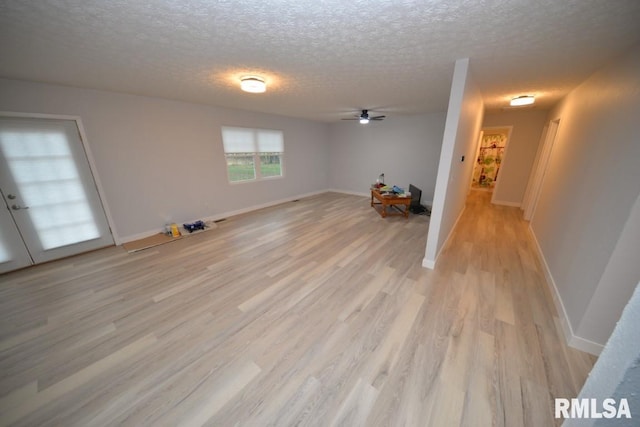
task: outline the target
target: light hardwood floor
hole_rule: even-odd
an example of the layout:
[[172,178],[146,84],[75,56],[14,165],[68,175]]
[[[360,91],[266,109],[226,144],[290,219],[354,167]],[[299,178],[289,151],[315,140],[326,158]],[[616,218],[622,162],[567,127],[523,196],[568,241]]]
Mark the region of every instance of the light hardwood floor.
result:
[[131,255],[115,247],[0,276],[0,425],[41,426],[201,426],[305,426],[548,426],[560,423],[553,419],[553,397],[576,397],[595,359],[566,346],[559,332],[559,322],[519,209],[489,205],[490,193],[473,191],[452,239],[433,271],[421,268],[429,217],[420,216],[381,218],[364,197],[328,193],[228,219],[209,232]]

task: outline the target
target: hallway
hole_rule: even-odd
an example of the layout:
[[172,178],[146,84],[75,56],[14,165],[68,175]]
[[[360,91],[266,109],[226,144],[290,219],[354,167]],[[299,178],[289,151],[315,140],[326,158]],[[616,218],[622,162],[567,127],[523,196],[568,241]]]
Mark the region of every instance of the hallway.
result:
[[[448,245],[444,248],[431,279],[434,283],[449,282],[443,298],[456,312],[457,320],[470,328],[469,355],[477,360],[466,362],[470,377],[468,393],[474,391],[473,384],[479,380],[483,389],[495,390],[495,414],[497,425],[504,426],[530,425],[537,426],[560,425],[561,421],[553,419],[554,397],[576,397],[597,358],[569,347],[565,343],[558,317],[538,260],[527,222],[522,219],[522,211],[517,208],[490,204],[492,193],[485,191],[470,191],[463,214]],[[486,404],[494,403],[492,398]]]

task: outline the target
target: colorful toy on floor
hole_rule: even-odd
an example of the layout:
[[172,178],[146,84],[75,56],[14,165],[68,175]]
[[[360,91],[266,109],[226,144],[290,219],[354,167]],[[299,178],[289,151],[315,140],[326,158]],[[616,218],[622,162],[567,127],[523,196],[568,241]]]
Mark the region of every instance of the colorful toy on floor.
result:
[[197,230],[204,230],[206,226],[204,222],[200,220],[199,220],[192,223],[187,223],[183,224],[184,229],[188,231],[191,233]]

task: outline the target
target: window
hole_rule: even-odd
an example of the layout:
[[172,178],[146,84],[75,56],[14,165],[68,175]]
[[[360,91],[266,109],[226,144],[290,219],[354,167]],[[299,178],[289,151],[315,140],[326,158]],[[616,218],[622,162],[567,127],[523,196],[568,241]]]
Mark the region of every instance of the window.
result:
[[227,166],[228,178],[230,182],[238,182],[283,176],[283,166],[282,161],[284,149],[282,131],[231,127],[222,127],[222,136]]

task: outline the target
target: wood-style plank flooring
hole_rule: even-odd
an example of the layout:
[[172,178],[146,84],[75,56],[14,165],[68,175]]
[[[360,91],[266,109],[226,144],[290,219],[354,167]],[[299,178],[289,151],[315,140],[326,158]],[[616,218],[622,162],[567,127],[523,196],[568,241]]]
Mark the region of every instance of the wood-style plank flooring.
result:
[[472,191],[460,221],[435,270],[421,268],[429,217],[421,216],[381,218],[365,197],[328,193],[230,218],[210,232],[133,254],[114,247],[0,276],[0,425],[37,426],[449,426],[541,426],[560,425],[553,417],[553,397],[576,397],[595,359],[566,346],[559,330],[559,322],[519,209],[489,205],[489,193]]

